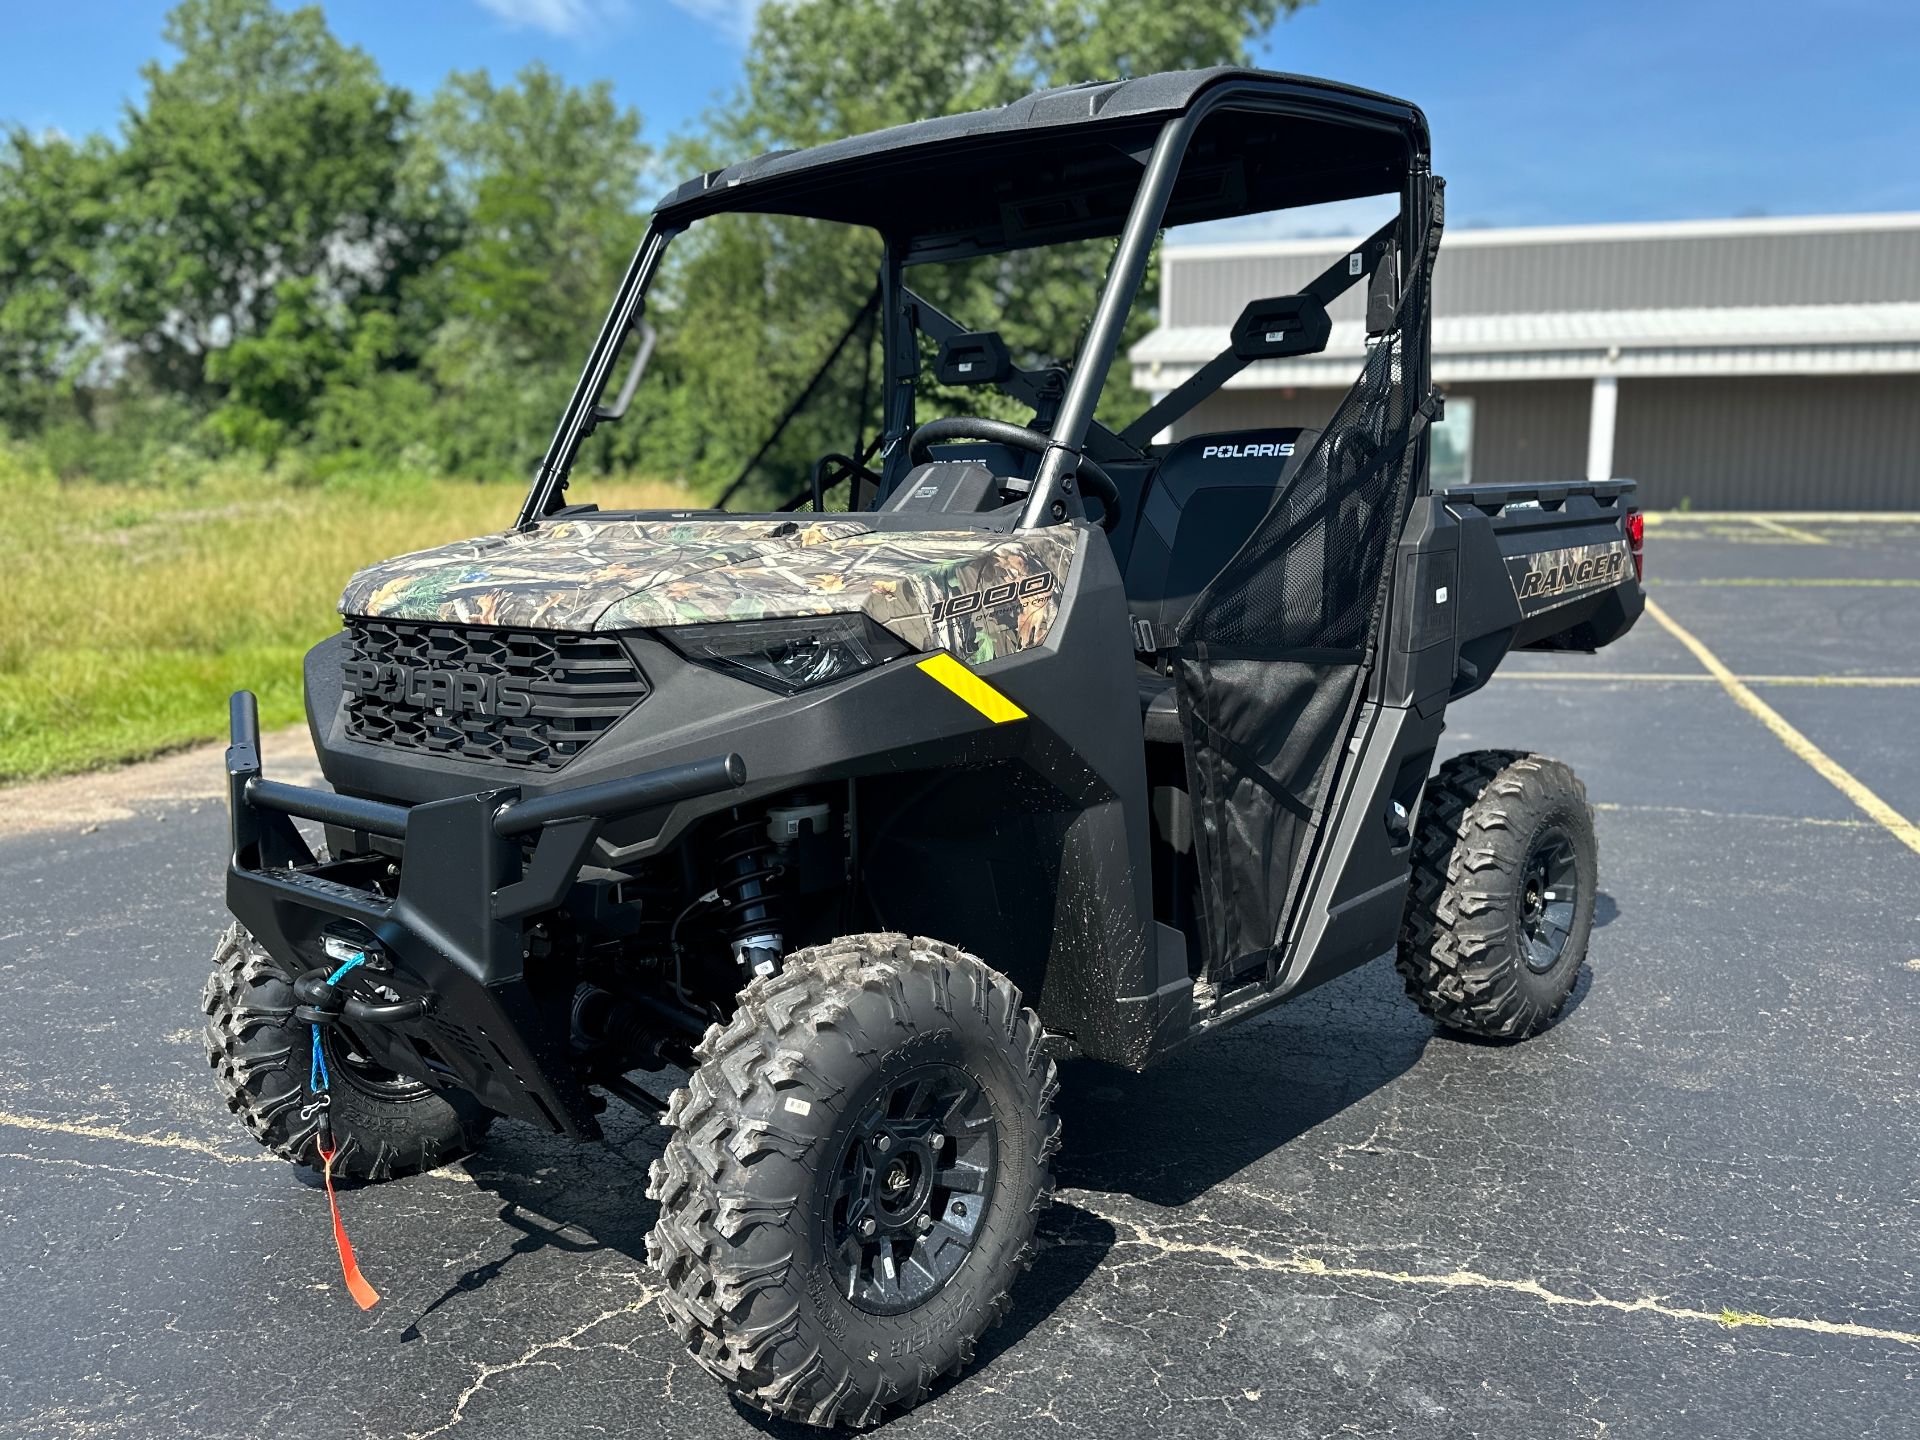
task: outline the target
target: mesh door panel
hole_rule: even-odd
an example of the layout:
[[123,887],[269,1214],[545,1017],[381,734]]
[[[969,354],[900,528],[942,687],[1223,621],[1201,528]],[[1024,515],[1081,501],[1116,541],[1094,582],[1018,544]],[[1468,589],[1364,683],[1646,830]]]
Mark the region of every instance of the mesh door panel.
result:
[[1209,975],[1223,982],[1262,968],[1270,975],[1330,800],[1378,628],[1389,553],[1408,515],[1420,432],[1429,282],[1440,229],[1437,190],[1434,211],[1412,263],[1393,329],[1372,344],[1359,374],[1308,458],[1241,547],[1196,599],[1177,635],[1175,672],[1196,822],[1204,935]]

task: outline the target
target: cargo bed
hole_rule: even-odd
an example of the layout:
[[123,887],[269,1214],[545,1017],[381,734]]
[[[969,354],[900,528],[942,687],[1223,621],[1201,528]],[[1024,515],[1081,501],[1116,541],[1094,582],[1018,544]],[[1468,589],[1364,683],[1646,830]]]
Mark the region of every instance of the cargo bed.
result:
[[1643,533],[1634,480],[1524,485],[1460,485],[1436,493],[1458,530],[1460,593],[1455,621],[1458,659],[1454,696],[1479,688],[1506,652],[1514,649],[1592,652],[1622,637],[1639,618],[1645,603],[1641,583]]

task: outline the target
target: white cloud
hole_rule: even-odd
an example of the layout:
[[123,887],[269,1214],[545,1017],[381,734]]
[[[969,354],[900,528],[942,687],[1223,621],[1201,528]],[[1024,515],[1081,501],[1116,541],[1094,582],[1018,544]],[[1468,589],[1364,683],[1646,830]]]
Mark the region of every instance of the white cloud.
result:
[[[595,26],[630,10],[629,0],[477,0],[478,5],[516,27],[537,29],[561,37],[576,38],[590,32]],[[671,5],[705,23],[736,43],[744,44],[750,36],[762,0],[666,0]]]
[[600,0],[477,0],[483,8],[515,26],[539,29],[558,36],[573,37],[583,34],[614,8]]
[[743,43],[751,36],[754,21],[762,0],[668,0],[677,8],[714,27],[736,42]]

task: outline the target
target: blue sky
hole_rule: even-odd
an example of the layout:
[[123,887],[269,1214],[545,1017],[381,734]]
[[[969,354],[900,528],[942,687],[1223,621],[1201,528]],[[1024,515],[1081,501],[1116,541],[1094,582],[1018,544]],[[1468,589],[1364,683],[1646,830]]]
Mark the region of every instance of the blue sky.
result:
[[[1258,47],[1262,63],[1402,94],[1424,105],[1434,128],[1437,168],[1450,179],[1450,223],[1503,225],[1920,208],[1920,5],[1911,0],[1614,0],[1606,5],[1555,0],[1324,0],[1278,26]],[[656,138],[687,124],[736,81],[752,0],[329,0],[323,5],[337,34],[373,53],[390,79],[424,92],[450,70],[485,67],[503,75],[538,57],[577,82],[607,77]],[[116,126],[123,105],[139,93],[138,66],[158,52],[163,0],[63,0],[55,5],[13,3],[0,27],[0,119],[73,133]]]

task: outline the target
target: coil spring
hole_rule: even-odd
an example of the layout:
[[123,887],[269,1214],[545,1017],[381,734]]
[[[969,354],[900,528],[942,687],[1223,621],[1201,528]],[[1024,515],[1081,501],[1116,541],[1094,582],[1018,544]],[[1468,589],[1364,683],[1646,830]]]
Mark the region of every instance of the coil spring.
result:
[[737,960],[750,965],[758,952],[770,952],[776,961],[784,944],[776,909],[775,883],[785,871],[765,833],[765,821],[756,818],[738,821],[722,832],[718,846],[720,858],[717,888],[726,903],[729,923],[726,931]]

